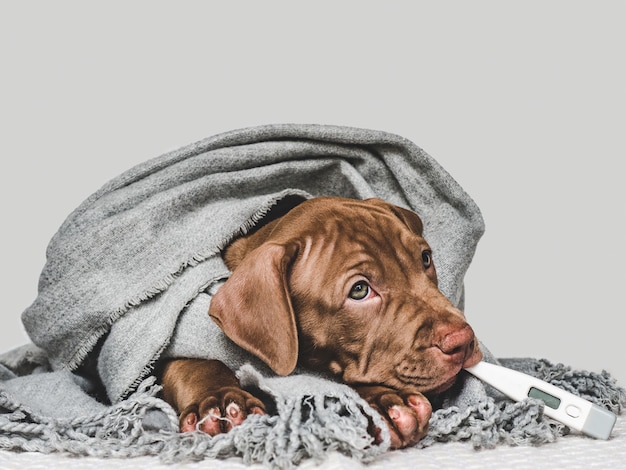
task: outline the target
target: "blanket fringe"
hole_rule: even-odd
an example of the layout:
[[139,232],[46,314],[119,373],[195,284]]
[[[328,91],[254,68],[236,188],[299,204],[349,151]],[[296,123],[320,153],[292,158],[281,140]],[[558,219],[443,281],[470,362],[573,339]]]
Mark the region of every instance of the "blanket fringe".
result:
[[307,396],[298,400],[285,403],[284,408],[290,412],[277,415],[251,416],[241,425],[234,428],[227,434],[219,435],[213,438],[202,432],[180,434],[178,439],[168,441],[161,450],[159,455],[164,462],[173,464],[188,461],[195,461],[211,458],[223,458],[239,456],[245,464],[262,464],[270,468],[282,469],[294,467],[309,459],[322,463],[329,452],[336,451],[364,463],[371,462],[388,449],[388,442],[378,445],[374,444],[372,436],[367,433],[368,421],[362,410],[354,402],[343,397],[315,396]]
[[19,450],[45,453],[64,452],[75,455],[105,457],[129,457],[143,455],[156,455],[164,446],[160,432],[153,432],[145,428],[145,416],[150,411],[161,411],[166,417],[169,425],[165,432],[178,432],[178,418],[174,410],[157,396],[161,388],[156,383],[156,379],[152,377],[143,382],[136,392],[129,399],[119,403],[95,415],[66,420],[41,417],[15,402],[3,392],[0,392],[0,407],[10,411],[0,415],[0,448],[8,450]]
[[563,433],[564,426],[548,418],[543,416],[543,405],[539,401],[531,399],[516,403],[504,402],[497,403],[493,398],[488,398],[485,402],[463,409],[453,407],[437,410],[432,416],[428,435],[417,445],[421,448],[428,447],[439,442],[450,442],[469,441],[475,449],[495,447],[499,444],[518,445],[538,445],[553,442]]

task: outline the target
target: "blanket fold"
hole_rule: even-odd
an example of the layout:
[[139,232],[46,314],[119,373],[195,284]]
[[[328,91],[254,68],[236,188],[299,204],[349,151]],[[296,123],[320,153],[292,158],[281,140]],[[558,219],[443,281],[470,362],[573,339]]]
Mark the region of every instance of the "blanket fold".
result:
[[[221,257],[221,250],[235,238],[313,196],[330,195],[363,199],[375,196],[419,213],[425,225],[425,236],[435,252],[440,289],[456,305],[463,309],[463,279],[485,227],[478,207],[446,171],[418,146],[401,137],[380,131],[321,125],[270,125],[223,133],[138,165],[104,185],[69,215],[49,244],[36,299],[21,317],[33,344],[0,356],[0,448],[68,452],[80,455],[124,456],[160,454],[167,461],[239,455],[247,462],[262,462],[283,468],[309,458],[322,459],[327,451],[337,450],[367,462],[388,448],[389,436],[383,431],[383,442],[375,445],[367,432],[368,421],[381,418],[347,386],[302,370],[287,378],[274,377],[262,362],[234,345],[206,315],[211,298],[230,274]],[[179,435],[173,410],[159,399],[153,371],[161,358],[182,356],[220,359],[239,374],[243,384],[265,391],[278,413],[249,419],[229,433],[212,439],[199,434]],[[470,440],[477,446],[491,446],[501,442],[551,442],[564,430],[543,418],[538,402],[510,403],[488,391],[475,378],[467,377],[443,397],[423,445],[452,440]],[[624,403],[624,391],[606,377],[582,373],[557,379],[560,369],[531,359],[510,363],[561,382],[576,392],[589,393],[577,376],[600,388],[595,400],[620,410]],[[51,384],[56,384],[54,394],[45,395]],[[482,346],[488,360],[497,360]]]

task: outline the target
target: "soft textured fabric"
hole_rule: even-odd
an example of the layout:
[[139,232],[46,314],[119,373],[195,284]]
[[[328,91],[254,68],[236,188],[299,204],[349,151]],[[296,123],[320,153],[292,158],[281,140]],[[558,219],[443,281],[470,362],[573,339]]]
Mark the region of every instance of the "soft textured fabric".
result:
[[[375,446],[367,432],[368,418],[386,430],[379,418],[349,387],[299,369],[291,377],[273,377],[266,366],[228,340],[206,314],[212,296],[230,274],[219,254],[224,246],[268,217],[280,214],[311,196],[330,195],[357,198],[378,197],[418,213],[424,222],[426,238],[434,250],[441,291],[455,304],[463,308],[463,279],[484,228],[477,205],[433,159],[413,143],[401,137],[378,131],[319,125],[275,125],[239,130],[212,137],[132,168],[93,194],[69,216],[50,242],[36,300],[23,314],[23,322],[34,344],[0,356],[0,448],[70,452],[79,455],[133,456],[158,453],[168,460],[239,455],[249,462],[263,462],[283,467],[336,450],[367,462],[388,449],[389,437],[385,430],[381,444]],[[179,356],[219,359],[238,372],[243,384],[264,392],[277,411],[271,415],[250,418],[230,433],[212,439],[199,433],[179,435],[173,410],[158,398],[153,373],[160,358]],[[423,446],[438,441],[469,439],[479,447],[505,442],[550,442],[562,429],[543,417],[537,402],[509,403],[471,377],[467,377],[442,398]],[[597,400],[619,411],[624,402],[623,392],[609,377],[580,373],[601,392]],[[555,378],[562,368],[527,359],[511,365]],[[488,361],[494,359],[482,345]],[[571,387],[581,392],[580,382]]]

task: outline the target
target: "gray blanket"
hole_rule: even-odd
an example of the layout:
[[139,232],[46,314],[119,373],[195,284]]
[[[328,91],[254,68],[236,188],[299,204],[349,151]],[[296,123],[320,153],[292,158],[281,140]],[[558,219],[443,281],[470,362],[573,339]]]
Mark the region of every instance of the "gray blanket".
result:
[[[357,198],[378,197],[421,214],[426,237],[435,252],[441,291],[455,304],[463,308],[463,279],[484,226],[478,207],[461,188],[429,155],[406,139],[379,131],[316,125],[274,125],[235,131],[212,137],[132,168],[93,194],[70,215],[50,242],[36,300],[23,314],[24,325],[33,343],[0,356],[0,448],[106,456],[160,455],[167,461],[239,455],[246,461],[284,467],[337,450],[366,462],[389,449],[389,434],[376,446],[367,432],[369,419],[386,430],[378,415],[349,388],[326,377],[300,370],[288,377],[275,377],[263,363],[235,346],[206,315],[212,296],[230,274],[219,253],[223,247],[267,217],[279,214],[312,196],[329,195]],[[178,434],[175,412],[159,398],[154,373],[160,358],[177,356],[215,358],[234,368],[245,386],[263,391],[274,412],[264,417],[253,416],[227,435],[211,438],[200,433]],[[513,404],[467,375],[455,388],[440,398],[424,446],[438,441],[469,440],[477,446],[550,442],[565,430],[542,415],[542,405],[532,400]],[[607,374],[576,373],[563,366],[527,358],[506,364],[532,373],[619,412],[626,402],[624,393]],[[487,359],[496,362],[483,344]]]

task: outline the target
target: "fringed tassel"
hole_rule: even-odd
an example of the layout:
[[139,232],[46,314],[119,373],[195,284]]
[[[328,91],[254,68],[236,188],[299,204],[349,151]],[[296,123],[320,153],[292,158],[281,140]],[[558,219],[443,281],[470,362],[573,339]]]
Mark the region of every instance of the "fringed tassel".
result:
[[[156,397],[160,389],[155,383],[155,378],[151,377],[143,382],[136,392],[126,400],[109,408],[98,414],[69,420],[43,418],[13,402],[5,393],[0,393],[0,407],[8,411],[0,415],[0,448],[10,450],[34,451],[43,453],[66,452],[73,455],[107,457],[128,457],[144,455],[156,455],[164,446],[164,436],[178,434],[178,419],[173,409]],[[166,416],[166,430],[157,432],[146,429],[145,422],[146,414],[150,411],[160,411]]]

